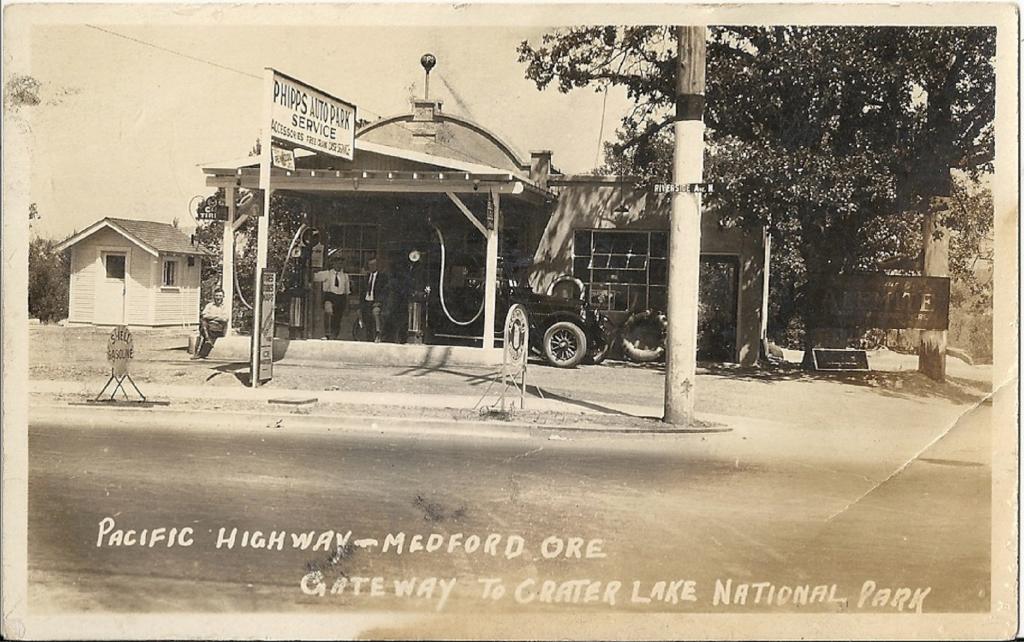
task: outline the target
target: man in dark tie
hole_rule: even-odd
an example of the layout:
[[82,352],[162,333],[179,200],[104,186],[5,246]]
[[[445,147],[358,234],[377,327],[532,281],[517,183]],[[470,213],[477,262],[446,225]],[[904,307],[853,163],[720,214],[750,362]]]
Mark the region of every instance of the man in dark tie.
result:
[[364,313],[364,320],[366,316],[365,312],[369,312],[373,319],[374,337],[374,342],[380,342],[382,338],[383,322],[383,316],[382,311],[388,295],[388,278],[386,273],[378,270],[378,264],[376,258],[371,258],[367,264],[368,275],[365,290],[361,298],[361,302]]

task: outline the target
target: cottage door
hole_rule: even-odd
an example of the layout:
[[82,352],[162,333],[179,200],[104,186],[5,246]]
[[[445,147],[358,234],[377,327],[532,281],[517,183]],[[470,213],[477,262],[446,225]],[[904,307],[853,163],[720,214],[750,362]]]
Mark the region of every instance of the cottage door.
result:
[[127,252],[121,252],[103,251],[101,255],[101,264],[97,282],[97,302],[95,316],[95,323],[100,324],[120,325],[125,322],[126,277],[127,257]]

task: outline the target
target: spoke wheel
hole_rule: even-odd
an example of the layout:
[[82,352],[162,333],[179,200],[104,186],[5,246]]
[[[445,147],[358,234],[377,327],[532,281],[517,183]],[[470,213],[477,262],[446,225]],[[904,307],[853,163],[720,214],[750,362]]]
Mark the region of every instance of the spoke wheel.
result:
[[586,354],[587,348],[587,342],[586,335],[580,327],[572,322],[564,321],[553,324],[544,334],[543,349],[545,357],[550,364],[558,367],[569,368],[574,367],[580,363]]

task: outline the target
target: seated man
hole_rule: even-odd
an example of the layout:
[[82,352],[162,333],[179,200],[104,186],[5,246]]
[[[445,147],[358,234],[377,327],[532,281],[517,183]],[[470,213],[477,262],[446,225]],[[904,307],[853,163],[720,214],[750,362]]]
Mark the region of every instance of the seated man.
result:
[[206,358],[213,347],[217,339],[225,335],[228,322],[227,311],[224,305],[224,292],[218,288],[214,293],[214,299],[204,307],[200,315],[200,338],[192,358]]

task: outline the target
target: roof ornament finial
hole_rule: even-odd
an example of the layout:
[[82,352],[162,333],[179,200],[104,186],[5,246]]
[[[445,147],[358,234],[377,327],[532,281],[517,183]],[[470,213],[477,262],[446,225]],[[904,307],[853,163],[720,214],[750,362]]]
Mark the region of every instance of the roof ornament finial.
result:
[[421,57],[420,62],[425,71],[424,100],[429,100],[429,75],[432,69],[436,64],[437,61],[435,56],[430,53],[426,53]]

